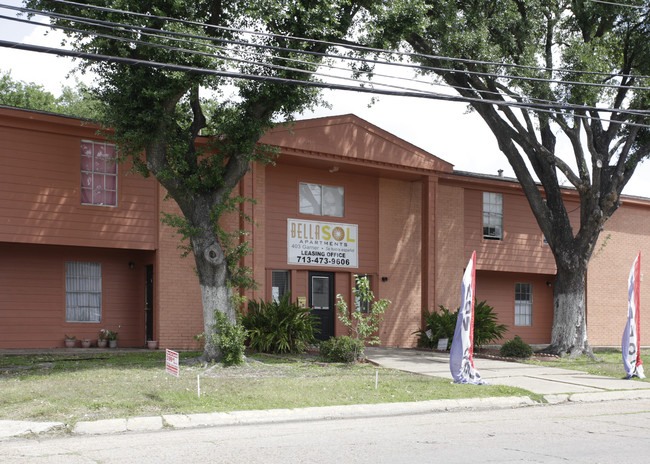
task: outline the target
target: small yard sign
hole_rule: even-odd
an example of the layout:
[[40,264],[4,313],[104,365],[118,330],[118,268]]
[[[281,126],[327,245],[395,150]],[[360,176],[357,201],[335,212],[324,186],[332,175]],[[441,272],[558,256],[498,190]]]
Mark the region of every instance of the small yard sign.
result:
[[179,353],[168,349],[166,351],[166,372],[177,377],[179,376]]

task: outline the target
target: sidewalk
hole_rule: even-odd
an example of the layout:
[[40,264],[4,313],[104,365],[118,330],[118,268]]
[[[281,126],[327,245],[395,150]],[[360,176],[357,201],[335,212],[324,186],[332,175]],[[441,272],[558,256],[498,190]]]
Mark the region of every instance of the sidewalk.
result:
[[[366,404],[347,406],[338,406],[252,411],[236,411],[227,413],[183,414],[78,422],[71,431],[76,434],[104,434],[134,431],[150,431],[161,430],[165,427],[180,428],[222,426],[261,423],[387,416],[474,409],[514,408],[539,404],[527,397],[500,397],[496,398],[473,398],[454,400],[437,400],[407,403]],[[489,384],[519,387],[543,396],[548,403],[575,402],[594,402],[618,400],[650,399],[650,383],[591,375],[585,372],[549,367],[541,367],[493,359],[475,358],[475,365],[484,380]],[[449,368],[449,354],[445,353],[392,348],[366,347],[366,354],[370,361],[383,367],[420,374],[452,379]],[[37,434],[63,427],[63,423],[50,422],[0,421],[0,440],[11,437],[33,433]]]
[[[483,379],[489,384],[510,386],[522,388],[543,396],[548,402],[571,401],[582,401],[582,394],[600,394],[591,398],[613,398],[621,395],[628,398],[650,397],[650,383],[593,375],[585,372],[560,368],[536,366],[521,363],[474,357],[474,364]],[[370,360],[383,367],[401,370],[414,373],[452,379],[449,364],[449,353],[401,349],[368,347],[364,350]]]

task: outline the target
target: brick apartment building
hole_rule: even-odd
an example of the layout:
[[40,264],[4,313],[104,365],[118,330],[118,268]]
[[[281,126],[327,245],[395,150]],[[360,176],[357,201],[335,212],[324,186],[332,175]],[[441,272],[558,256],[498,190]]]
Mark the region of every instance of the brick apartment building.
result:
[[[258,201],[246,207],[256,226],[246,225],[254,252],[246,258],[260,289],[246,293],[249,298],[269,300],[289,290],[293,298],[309,306],[321,318],[323,336],[345,334],[345,329],[335,318],[334,299],[337,293],[351,301],[355,274],[368,275],[376,297],[392,300],[379,333],[384,346],[414,347],[414,331],[421,328],[422,308],[458,308],[462,273],[473,249],[477,251],[477,297],[493,306],[501,322],[509,327],[508,338],[518,335],[530,343],[549,343],[553,308],[554,261],[516,180],[454,171],[452,165],[352,115],[299,121],[290,128],[280,127],[269,132],[262,141],[281,148],[276,166],[255,166],[239,184],[239,193]],[[159,212],[177,210],[156,181],[130,173],[128,164],[111,163],[113,148],[95,133],[97,128],[79,119],[0,106],[0,348],[63,347],[64,334],[96,339],[100,328],[118,331],[120,347],[142,347],[147,339],[158,339],[160,346],[180,349],[197,347],[193,337],[203,331],[201,298],[192,258],[181,258],[178,236],[159,221]],[[627,314],[627,275],[637,253],[650,248],[650,199],[624,198],[620,209],[607,224],[587,273],[587,322],[591,345],[619,345]],[[641,282],[642,334],[650,327],[642,312],[649,284]],[[578,199],[569,189],[565,197],[578,221]],[[240,218],[228,217],[234,227]]]

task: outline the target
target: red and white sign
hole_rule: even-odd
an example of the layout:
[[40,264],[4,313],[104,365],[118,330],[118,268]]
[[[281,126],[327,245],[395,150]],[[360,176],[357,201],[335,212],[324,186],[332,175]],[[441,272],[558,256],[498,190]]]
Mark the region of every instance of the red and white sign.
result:
[[640,263],[641,253],[639,253],[631,268],[628,280],[628,315],[627,322],[622,339],[622,353],[625,371],[628,379],[634,376],[641,378],[645,378],[644,372],[640,355]]
[[166,372],[177,377],[178,377],[180,373],[179,366],[179,353],[168,349],[166,351]]
[[462,280],[461,291],[461,304],[459,311],[453,340],[450,352],[450,370],[455,383],[485,384],[478,371],[474,368],[473,353],[474,317],[475,285],[476,257],[476,252],[474,251],[468,264]]

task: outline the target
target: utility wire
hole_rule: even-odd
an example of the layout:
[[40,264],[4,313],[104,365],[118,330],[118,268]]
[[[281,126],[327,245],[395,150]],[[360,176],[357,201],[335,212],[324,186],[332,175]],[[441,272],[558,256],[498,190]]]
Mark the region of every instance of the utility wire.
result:
[[616,2],[600,0],[589,0],[590,2],[595,3],[605,4],[608,5],[624,7],[636,9],[645,9],[650,8],[650,5],[642,6],[627,4],[620,3]]
[[[82,22],[87,24],[89,23],[103,27],[109,27],[113,29],[116,26],[127,28],[134,28],[133,26],[110,22],[94,20],[87,20],[68,15],[58,15],[58,17],[69,20]],[[574,109],[600,111],[608,111],[631,114],[637,114],[644,115],[648,112],[633,110],[624,110],[618,109],[613,111],[605,108],[601,108],[578,106],[574,106]],[[145,34],[154,35],[158,37],[162,37],[169,40],[179,40],[170,37],[158,36],[161,32],[160,30],[154,28],[155,34],[139,32],[141,34]],[[392,87],[413,92],[413,90],[409,88],[394,86],[388,84],[378,83],[377,85]],[[181,34],[179,35],[193,37],[205,40],[209,40],[212,38],[207,38],[203,36],[197,36],[189,34]],[[33,10],[18,8],[20,10],[29,10],[30,13],[43,14],[40,10]],[[288,68],[284,67],[284,69],[290,70],[294,70],[298,72],[309,72],[302,69]],[[221,56],[220,58],[243,62],[242,60],[234,58]],[[346,78],[336,76],[324,75],[324,76],[333,78],[346,80]],[[237,45],[250,46],[250,43],[240,42],[236,42]],[[545,105],[544,107],[552,107],[558,104],[554,102],[549,105]],[[492,94],[495,92],[485,91],[481,91],[480,94],[488,93]],[[330,55],[328,56],[341,59],[342,57],[335,55]],[[476,99],[477,101],[490,102],[489,100],[481,99]],[[562,109],[571,109],[566,105],[562,105]],[[264,63],[252,63],[258,65],[264,66]],[[493,101],[492,103],[499,104],[503,104],[503,100],[498,103]],[[291,50],[300,53],[304,51],[289,49]],[[516,106],[523,106],[520,101]],[[82,31],[82,33],[93,34],[86,31]],[[147,29],[145,28],[134,27],[137,29]],[[535,107],[539,110],[539,105]],[[7,18],[11,20],[16,18]],[[394,64],[392,63],[383,63],[386,64]],[[37,23],[38,25],[42,25],[41,23]],[[188,50],[187,50],[187,52],[193,52]],[[249,64],[253,62],[248,61]],[[191,41],[185,41],[191,43]],[[147,43],[145,44],[149,45],[151,44]],[[179,49],[177,50],[181,51],[183,50]]]
[[[141,41],[113,35],[94,32],[92,36],[110,39],[127,43],[148,47],[164,49],[170,51],[190,54],[246,64],[259,66],[272,69],[303,73],[318,77],[322,77],[346,81],[359,82],[359,79],[348,77],[333,75],[302,68],[298,68],[232,57],[227,55],[216,54],[189,49],[170,46],[158,43]],[[379,82],[363,81],[362,84],[415,92],[427,92],[411,87],[406,87]],[[89,34],[85,30],[73,28],[65,26],[41,24],[37,23],[40,25],[69,32]],[[220,50],[229,51],[224,47],[217,46],[210,44],[204,44],[177,38],[170,38],[173,40],[196,45],[206,46]],[[392,79],[403,80],[430,85],[436,85],[428,82],[420,82],[412,79],[396,76],[380,74],[373,75]],[[279,59],[298,63],[310,66],[318,66],[318,63],[295,59],[279,57]],[[338,67],[330,65],[324,65],[330,69],[349,71],[349,68]],[[160,36],[148,33],[142,33],[142,35],[160,38]],[[0,19],[15,19],[4,15],[0,15]],[[34,23],[28,20],[16,19],[19,22]],[[485,92],[498,95],[498,92]],[[441,84],[436,84],[440,86],[448,87]]]
[[[180,48],[152,42],[147,42],[103,33],[93,32],[93,36],[144,46],[191,54],[260,66],[268,68],[309,74],[319,77],[324,77],[346,81],[358,82],[358,79],[332,75],[306,69],[284,66],[232,57],[225,55],[213,54],[190,49]],[[88,31],[66,26],[37,23],[27,20],[0,15],[0,19],[7,19],[61,30],[74,33],[89,34]],[[380,77],[418,83],[428,86],[442,86],[447,88],[464,89],[464,87],[420,81],[408,78],[377,73],[373,73],[373,77]],[[221,50],[229,50],[224,47],[174,37],[170,38],[162,37],[167,39],[193,45],[199,45]],[[364,81],[365,84],[401,90],[414,91],[425,91],[412,88],[378,82]],[[283,60],[312,66],[316,63],[293,58],[277,57]],[[558,105],[560,102],[534,98],[530,98],[529,101],[551,105]],[[618,109],[618,113],[646,115],[644,111]],[[492,95],[502,97],[501,93],[484,89],[481,94]],[[330,69],[349,71],[349,69],[330,65],[323,65]],[[140,35],[158,38],[162,38],[157,34],[144,32]],[[581,107],[581,109],[600,110],[596,107]],[[78,21],[82,23],[88,23],[85,21]]]
[[[84,18],[72,15],[67,15],[20,7],[9,7],[14,10],[71,21],[77,21],[98,26],[115,27],[120,27],[140,32],[149,32],[159,34],[164,33],[169,35],[230,44],[263,49],[309,55],[374,64],[380,63],[384,65],[437,72],[456,72],[483,77],[567,85],[577,85],[593,87],[619,89],[620,85],[598,83],[567,81],[524,76],[516,76],[475,71],[419,65],[381,61],[364,58],[339,55],[268,45],[202,36],[172,31],[166,31],[121,23]],[[650,90],[650,87],[626,86],[632,90]],[[210,26],[202,23],[189,22],[189,23],[206,27]],[[60,3],[75,3],[58,0],[50,0]],[[338,46],[345,46],[340,44],[329,42],[323,42]],[[122,10],[114,10],[120,13],[129,13]],[[312,39],[300,39],[302,40],[315,41]],[[137,15],[150,16],[138,13]],[[632,75],[636,78],[643,77]],[[151,18],[159,18],[151,15]],[[89,5],[80,5],[89,7]],[[159,17],[163,19],[167,17]]]
[[[213,58],[269,68],[279,70],[303,73],[319,77],[324,77],[346,81],[358,82],[359,80],[353,78],[322,73],[307,69],[297,68],[233,57],[226,55],[216,54],[195,50],[171,46],[153,42],[148,42],[117,36],[94,32],[92,36],[110,39],[117,41],[143,46],[162,49],[169,51],[191,54],[208,58]],[[416,89],[388,84],[375,82],[374,84],[384,87],[402,90],[417,91]],[[78,33],[88,33],[84,30],[65,26],[48,26],[57,29]],[[317,63],[302,60],[290,59],[292,61],[316,67]],[[184,42],[196,45],[197,42],[174,38],[173,40]],[[198,44],[201,45],[207,45],[213,48],[228,51],[223,47],[216,46],[209,44]],[[326,66],[332,69],[336,69],[348,71],[350,69],[340,67]],[[142,33],[143,35],[161,38],[153,34]],[[387,75],[382,75],[385,77],[398,79],[399,78]],[[7,19],[5,15],[0,15],[0,19]],[[27,20],[17,20],[24,22],[31,22]],[[365,83],[372,84],[370,81]],[[405,78],[401,79],[410,80]]]
[[533,70],[547,72],[569,73],[591,75],[611,78],[616,77],[627,77],[650,78],[650,76],[640,76],[617,73],[602,73],[602,72],[569,70],[558,68],[538,67],[534,66],[466,59],[424,54],[411,52],[402,52],[368,47],[358,44],[328,41],[285,35],[274,34],[265,32],[246,30],[179,19],[167,16],[163,16],[134,12],[63,0],[49,0],[53,3],[75,6],[80,8],[89,9],[155,19],[233,32],[244,33],[253,35],[324,44],[330,46],[340,47],[356,51],[379,53],[393,55],[449,61],[470,64],[475,64]]
[[[589,109],[578,105],[558,105],[554,106],[529,103],[510,102],[502,100],[490,100],[447,95],[430,92],[395,91],[320,82],[297,80],[272,76],[267,76],[214,70],[181,65],[149,61],[62,49],[0,40],[0,47],[5,47],[22,50],[39,52],[84,59],[131,65],[146,66],[164,70],[194,73],[228,78],[296,85],[334,90],[342,90],[384,95],[422,98],[454,102],[490,104],[500,106],[513,107],[535,111],[556,114],[570,109],[583,111]],[[602,121],[622,125],[650,128],[649,124],[609,120],[581,114],[571,114],[573,118],[592,119],[598,119]],[[602,109],[593,109],[599,111],[616,112],[616,110]],[[558,108],[554,112],[553,108]]]

